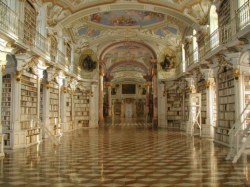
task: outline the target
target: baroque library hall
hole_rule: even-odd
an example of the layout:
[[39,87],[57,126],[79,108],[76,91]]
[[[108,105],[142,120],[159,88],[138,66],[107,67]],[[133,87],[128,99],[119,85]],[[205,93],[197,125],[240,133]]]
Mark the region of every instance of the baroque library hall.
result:
[[37,186],[50,187],[76,187],[80,186],[93,187],[220,187],[250,187],[250,21],[250,0],[0,0],[0,181],[0,187],[33,187]]

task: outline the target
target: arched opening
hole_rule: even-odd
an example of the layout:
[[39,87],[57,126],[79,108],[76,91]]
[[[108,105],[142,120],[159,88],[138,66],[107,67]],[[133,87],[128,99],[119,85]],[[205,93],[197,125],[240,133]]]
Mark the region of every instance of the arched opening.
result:
[[210,26],[209,29],[210,37],[211,35],[210,42],[210,47],[212,48],[216,47],[219,43],[219,39],[218,24],[218,15],[216,11],[216,6],[214,5],[212,5],[210,10],[209,19]]
[[193,62],[196,63],[198,62],[198,47],[196,34],[197,34],[196,30],[194,28],[193,33],[192,43],[193,51]]

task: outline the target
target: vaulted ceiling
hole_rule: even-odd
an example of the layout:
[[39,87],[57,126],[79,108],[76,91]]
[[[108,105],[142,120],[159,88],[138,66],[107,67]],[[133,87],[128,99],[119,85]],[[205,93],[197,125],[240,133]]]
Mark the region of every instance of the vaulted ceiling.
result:
[[[100,62],[108,74],[116,80],[123,81],[129,80],[144,81],[143,76],[150,74],[152,66],[152,61],[160,61],[162,54],[170,53],[173,55],[177,55],[185,36],[192,34],[193,29],[200,30],[208,21],[208,15],[212,0],[44,0],[48,5],[48,25],[62,29],[64,33],[76,44],[78,52],[88,48],[93,49],[96,53]],[[177,64],[180,59],[176,56]],[[164,71],[159,69],[158,71]]]

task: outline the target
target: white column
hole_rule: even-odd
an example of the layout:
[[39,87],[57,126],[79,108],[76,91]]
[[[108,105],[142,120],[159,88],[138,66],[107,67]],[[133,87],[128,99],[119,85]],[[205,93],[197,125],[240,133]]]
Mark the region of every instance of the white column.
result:
[[109,82],[106,83],[107,90],[108,94],[107,92],[108,96],[108,117],[111,117],[112,113],[111,114],[112,110],[112,103],[111,98],[112,100],[111,95],[111,83]]
[[157,104],[158,106],[157,89],[158,89],[157,86],[158,86],[157,83],[157,78],[156,73],[153,77],[153,123],[156,127],[158,124],[158,108]]
[[103,117],[103,90],[104,92],[103,87],[103,80],[104,72],[103,74],[102,70],[100,70],[99,77],[99,125],[102,125],[104,120]]
[[13,132],[11,136],[11,146],[13,149],[23,147],[25,147],[26,142],[25,131],[21,130],[20,118],[21,116],[21,107],[20,103],[21,97],[21,82],[19,78],[15,78],[15,73],[13,73],[12,76],[13,77],[12,79],[13,91],[11,92],[13,100],[12,104],[13,118]]
[[202,136],[205,137],[214,138],[214,125],[215,127],[214,120],[214,110],[216,110],[214,102],[215,102],[214,97],[215,99],[215,83],[214,78],[209,78],[206,83],[207,88],[206,93],[206,107],[207,114],[206,125],[205,130],[208,132],[204,132],[203,127],[202,130]]
[[[57,82],[59,87],[58,92],[59,92],[58,95],[59,102],[58,103],[58,123],[57,128],[59,128],[58,130],[59,136],[61,133],[61,128],[60,130],[61,126],[61,105],[62,103],[61,98],[62,100],[61,96],[61,92],[63,84],[63,81],[65,77],[63,74],[63,73],[60,72],[57,78]],[[65,104],[65,99],[64,102],[63,107]],[[64,109],[65,111],[65,108]]]

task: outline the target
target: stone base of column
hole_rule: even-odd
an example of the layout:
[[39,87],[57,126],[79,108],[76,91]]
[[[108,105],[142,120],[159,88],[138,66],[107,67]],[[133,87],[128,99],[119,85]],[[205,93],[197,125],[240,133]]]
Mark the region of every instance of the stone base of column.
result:
[[109,124],[112,123],[112,116],[109,116],[105,117],[105,123]]
[[98,121],[98,126],[103,126],[104,124],[104,120],[103,119]]

